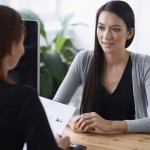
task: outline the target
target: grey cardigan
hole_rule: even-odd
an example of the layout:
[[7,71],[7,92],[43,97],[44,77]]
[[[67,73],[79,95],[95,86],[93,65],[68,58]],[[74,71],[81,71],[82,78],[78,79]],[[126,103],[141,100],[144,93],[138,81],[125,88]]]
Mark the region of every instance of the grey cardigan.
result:
[[[126,120],[127,124],[127,132],[150,132],[150,113],[149,115],[150,109],[150,56],[146,55],[138,54],[131,52],[132,68],[132,74],[133,90],[135,105],[135,120]],[[80,51],[76,56],[70,67],[68,72],[66,76],[58,90],[53,100],[66,104],[69,103],[72,97],[80,85],[84,85],[85,81],[88,71],[92,56],[93,56],[93,51],[83,50],[85,51]]]

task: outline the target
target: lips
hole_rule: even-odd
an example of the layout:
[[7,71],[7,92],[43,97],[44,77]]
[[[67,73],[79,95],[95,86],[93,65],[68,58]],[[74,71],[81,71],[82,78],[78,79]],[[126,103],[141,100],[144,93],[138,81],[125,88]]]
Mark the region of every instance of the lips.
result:
[[102,42],[102,44],[105,48],[109,48],[113,45],[115,44],[111,42]]
[[107,46],[110,46],[114,44],[111,42],[103,42],[101,43]]

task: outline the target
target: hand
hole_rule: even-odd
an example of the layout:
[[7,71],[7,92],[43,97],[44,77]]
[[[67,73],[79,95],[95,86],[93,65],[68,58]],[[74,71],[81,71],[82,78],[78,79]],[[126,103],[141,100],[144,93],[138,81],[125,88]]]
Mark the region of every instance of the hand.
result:
[[80,115],[76,116],[71,117],[70,122],[69,120],[68,127],[69,125],[71,129],[75,132],[82,132],[82,130],[76,126],[76,125],[79,119],[80,121],[81,117]]
[[84,132],[90,132],[94,133],[92,132],[99,134],[108,134],[121,133],[125,133],[127,129],[127,125],[125,121],[114,121],[106,120],[96,113],[94,112],[90,112],[92,113],[88,113],[82,114],[76,125],[77,129],[78,128]]
[[58,145],[58,146],[64,150],[68,150],[70,146],[70,137],[62,133],[63,134],[57,134],[55,138]]
[[76,127],[83,131],[84,132],[93,132],[101,134],[106,133],[110,132],[109,131],[109,129],[111,122],[111,121],[103,119],[101,116],[94,112],[90,112],[92,113],[88,113],[82,114],[76,125]]

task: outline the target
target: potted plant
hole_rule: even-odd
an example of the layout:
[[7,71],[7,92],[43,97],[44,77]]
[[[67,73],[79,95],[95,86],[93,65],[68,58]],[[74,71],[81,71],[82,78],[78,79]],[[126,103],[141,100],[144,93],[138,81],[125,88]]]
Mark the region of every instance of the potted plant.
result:
[[70,20],[72,19],[73,15],[74,14],[70,14],[63,18],[61,22],[62,27],[56,34],[54,39],[50,42],[49,42],[47,38],[47,34],[45,30],[44,25],[42,21],[38,15],[34,12],[30,10],[21,10],[23,11],[19,11],[23,18],[26,19],[34,20],[38,20],[40,24],[40,33],[45,42],[45,45],[40,45],[40,95],[51,99],[54,95],[65,76],[67,72],[72,61],[79,50],[74,46],[73,39],[70,37],[66,37],[66,32],[70,26],[75,26],[81,24],[81,23],[74,24],[70,24]]

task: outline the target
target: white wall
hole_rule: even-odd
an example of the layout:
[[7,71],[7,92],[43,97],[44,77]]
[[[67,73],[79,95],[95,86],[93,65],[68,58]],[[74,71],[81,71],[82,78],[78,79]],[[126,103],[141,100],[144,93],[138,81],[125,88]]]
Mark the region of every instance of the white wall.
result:
[[62,17],[69,13],[75,12],[75,14],[72,20],[72,23],[85,23],[87,26],[80,25],[73,28],[73,35],[75,38],[75,43],[77,48],[89,49],[93,49],[94,44],[94,39],[95,21],[95,15],[98,8],[103,4],[104,4],[105,0],[60,0],[60,6],[59,13],[61,16]]
[[[74,12],[75,12],[72,22],[77,23],[79,22],[84,23],[88,25],[88,27],[82,26],[77,26],[73,28],[73,33],[75,37],[75,43],[77,47],[78,48],[89,49],[93,50],[94,44],[94,38],[95,22],[95,18],[96,12],[99,7],[106,2],[108,1],[106,0],[59,0],[60,7],[59,8],[59,13],[61,17],[69,13]],[[149,38],[150,32],[150,23],[148,14],[150,14],[150,1],[148,0],[124,0],[129,3],[133,9],[135,14],[136,24],[136,31],[135,38],[132,44],[128,49],[135,52],[150,54],[150,49],[149,45],[150,41],[149,42],[150,36]]]

